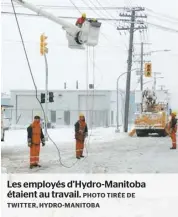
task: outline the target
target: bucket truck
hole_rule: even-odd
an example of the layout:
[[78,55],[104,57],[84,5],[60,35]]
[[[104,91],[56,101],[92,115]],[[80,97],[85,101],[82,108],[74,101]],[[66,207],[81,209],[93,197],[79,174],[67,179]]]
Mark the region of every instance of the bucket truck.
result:
[[66,31],[66,35],[68,42],[68,47],[72,49],[85,49],[85,46],[83,45],[91,46],[95,46],[98,44],[99,36],[100,31],[101,23],[95,20],[89,19],[91,20],[86,20],[83,25],[82,28],[77,27],[77,26],[59,18],[48,12],[42,9],[35,6],[34,5],[23,0],[13,0],[13,2],[15,2],[19,4],[25,8],[27,8],[32,11],[62,26],[62,29]]
[[140,109],[141,110],[136,113],[135,124],[134,122],[135,126],[136,133],[138,137],[147,136],[149,135],[147,134],[155,133],[159,135],[160,136],[166,136],[167,134],[167,125],[169,121],[168,103],[168,99],[166,91],[159,91],[155,92],[148,89],[143,91],[136,91],[135,96],[135,103],[139,106],[141,105]]

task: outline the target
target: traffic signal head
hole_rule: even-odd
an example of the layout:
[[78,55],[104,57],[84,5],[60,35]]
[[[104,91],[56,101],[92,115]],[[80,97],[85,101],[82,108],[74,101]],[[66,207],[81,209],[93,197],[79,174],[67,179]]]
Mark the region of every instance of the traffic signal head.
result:
[[49,102],[54,102],[54,96],[53,92],[49,92]]
[[145,63],[145,77],[152,77],[152,64],[150,63]]
[[45,55],[43,54],[48,53],[48,49],[47,46],[46,48],[47,44],[45,41],[47,39],[47,35],[46,37],[43,33],[40,37],[40,51],[41,55]]
[[41,93],[41,103],[45,103],[45,93]]

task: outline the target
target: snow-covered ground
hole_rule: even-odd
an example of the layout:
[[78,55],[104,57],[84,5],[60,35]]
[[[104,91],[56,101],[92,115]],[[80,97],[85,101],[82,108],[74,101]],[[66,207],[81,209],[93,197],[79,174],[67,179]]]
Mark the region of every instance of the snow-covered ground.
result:
[[2,172],[19,173],[178,173],[178,150],[170,150],[171,145],[171,141],[169,137],[163,138],[157,137],[137,138],[136,136],[130,137],[124,133],[115,133],[115,128],[98,128],[92,130],[86,143],[85,155],[86,157],[80,160],[76,160],[75,155],[75,144],[73,128],[61,128],[57,129],[53,129],[49,130],[49,134],[59,149],[63,166],[59,161],[59,154],[54,144],[50,141],[46,142],[46,146],[41,148],[40,161],[42,168],[36,168],[32,170],[29,169],[29,148],[27,147],[26,136],[26,130],[12,130],[6,131],[5,142],[1,143],[2,165]]

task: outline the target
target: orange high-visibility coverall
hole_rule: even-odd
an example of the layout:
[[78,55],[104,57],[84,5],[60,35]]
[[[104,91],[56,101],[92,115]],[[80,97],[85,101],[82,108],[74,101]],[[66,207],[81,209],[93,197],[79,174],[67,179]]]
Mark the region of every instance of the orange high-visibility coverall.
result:
[[27,129],[28,135],[28,141],[30,148],[30,164],[31,166],[38,165],[39,161],[40,147],[40,142],[42,141],[43,145],[44,143],[44,136],[41,128],[40,121],[39,123],[34,121]]
[[75,124],[75,131],[76,147],[76,157],[78,158],[83,157],[84,142],[86,137],[88,134],[88,129],[87,125],[85,121],[85,119],[82,120],[84,121],[80,120]]
[[170,132],[170,136],[172,140],[172,148],[175,149],[176,149],[177,145],[176,144],[176,138],[177,126],[176,122],[177,124],[177,119],[174,117],[172,117],[172,118],[169,125]]
[[76,27],[77,25],[80,29],[81,28],[86,19],[86,18],[81,17],[79,18],[78,18],[76,22]]

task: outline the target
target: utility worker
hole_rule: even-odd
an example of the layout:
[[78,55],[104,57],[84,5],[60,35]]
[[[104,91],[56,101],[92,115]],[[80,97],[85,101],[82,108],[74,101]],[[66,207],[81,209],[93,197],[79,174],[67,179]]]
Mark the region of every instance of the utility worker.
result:
[[171,119],[169,125],[169,134],[172,140],[172,147],[169,149],[176,149],[176,139],[177,125],[177,121],[176,117],[177,113],[176,112],[172,112],[171,115]]
[[85,121],[85,118],[83,114],[80,114],[79,116],[79,120],[76,122],[75,127],[75,131],[76,147],[76,158],[79,159],[84,157],[83,155],[84,143],[85,139],[88,135],[88,129],[87,125]]
[[40,121],[40,117],[35,115],[33,123],[27,128],[28,138],[28,145],[30,148],[30,169],[32,169],[34,167],[41,167],[41,165],[39,165],[39,160],[40,148],[40,144],[42,141],[42,146],[45,146],[45,140],[43,132],[41,126]]
[[77,19],[76,23],[76,27],[77,25],[80,29],[83,25],[83,24],[86,20],[86,13],[83,13],[81,17]]
[[98,22],[96,18],[91,18],[93,19],[88,19],[89,22]]

